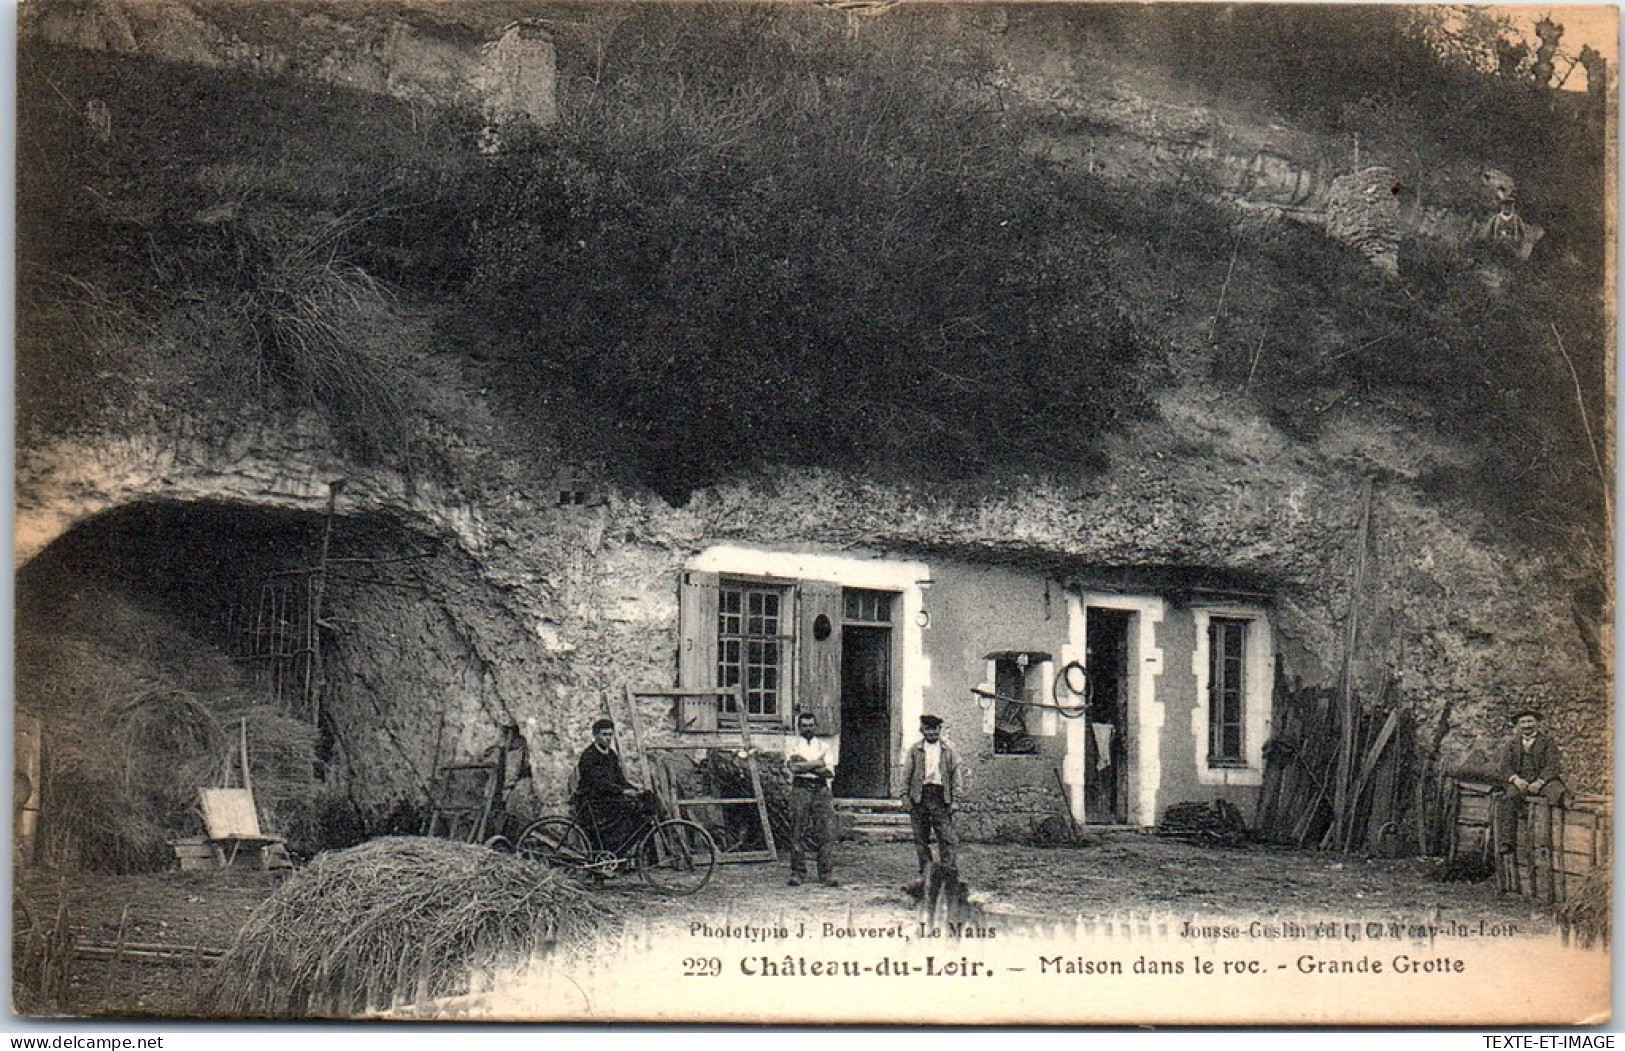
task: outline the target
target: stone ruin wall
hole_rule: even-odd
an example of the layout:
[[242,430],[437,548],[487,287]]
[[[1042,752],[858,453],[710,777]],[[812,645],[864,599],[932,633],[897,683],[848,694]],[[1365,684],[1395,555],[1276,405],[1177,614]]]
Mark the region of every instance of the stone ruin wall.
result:
[[556,55],[552,37],[540,24],[512,22],[481,43],[448,38],[395,17],[380,26],[358,21],[340,22],[315,8],[299,16],[301,33],[294,39],[269,40],[234,27],[208,6],[171,2],[123,3],[107,0],[83,4],[36,4],[24,8],[24,33],[32,39],[88,50],[143,56],[161,61],[239,71],[260,76],[297,76],[422,104],[468,106],[481,112],[492,125],[520,121],[548,127],[558,120]]

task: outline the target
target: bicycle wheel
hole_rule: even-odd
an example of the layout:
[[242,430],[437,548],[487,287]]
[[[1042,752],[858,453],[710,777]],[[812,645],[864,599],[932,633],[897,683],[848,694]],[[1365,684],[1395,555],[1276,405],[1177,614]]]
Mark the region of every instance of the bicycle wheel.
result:
[[555,816],[540,819],[525,828],[514,844],[514,852],[524,858],[559,867],[580,867],[591,860],[592,848],[584,831],[571,817]]
[[686,895],[699,891],[709,880],[718,862],[718,851],[714,841],[705,828],[691,821],[680,819],[673,819],[657,823],[638,846],[636,859],[641,878],[651,886],[667,894]]

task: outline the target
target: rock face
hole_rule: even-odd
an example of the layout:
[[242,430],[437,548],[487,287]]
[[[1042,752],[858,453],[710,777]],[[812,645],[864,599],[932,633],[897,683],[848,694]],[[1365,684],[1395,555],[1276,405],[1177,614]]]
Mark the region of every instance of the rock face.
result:
[[[1374,487],[1368,584],[1360,596],[1349,595],[1362,488],[1358,472],[1251,459],[1245,438],[1175,463],[1150,435],[1126,444],[1111,472],[1089,482],[1030,484],[1004,495],[967,498],[821,473],[791,472],[702,491],[680,510],[644,494],[611,490],[597,506],[559,505],[545,465],[505,463],[476,489],[454,491],[348,467],[322,451],[315,434],[261,434],[222,445],[143,436],[106,446],[25,450],[19,463],[18,534],[23,562],[71,524],[94,530],[100,513],[139,500],[322,512],[332,477],[349,479],[336,505],[342,520],[395,522],[384,532],[340,532],[335,557],[381,563],[381,583],[335,582],[329,592],[327,708],[342,749],[338,765],[354,800],[374,815],[420,801],[435,763],[476,760],[516,726],[529,745],[531,777],[519,795],[531,809],[559,805],[587,727],[624,688],[676,684],[679,574],[691,554],[718,541],[817,551],[933,552],[969,564],[1012,564],[1055,576],[1171,565],[1245,574],[1274,594],[1272,621],[1288,673],[1308,683],[1333,684],[1342,663],[1342,630],[1353,601],[1365,626],[1354,667],[1362,696],[1374,698],[1389,678],[1426,725],[1450,708],[1442,762],[1457,764],[1498,735],[1509,712],[1530,702],[1548,709],[1554,734],[1573,741],[1596,740],[1606,733],[1605,671],[1588,653],[1598,625],[1577,623],[1574,587],[1548,559],[1497,551],[1398,481]],[[1601,791],[1609,785],[1605,754],[1577,749],[1570,765],[1576,789]],[[648,702],[641,712],[645,728],[669,724],[669,702]],[[1047,788],[1011,789],[1041,811],[1055,806]],[[435,555],[391,568],[393,562],[422,549]]]
[[[1111,581],[1113,573],[1213,573],[1268,593],[1277,649],[1286,675],[1311,685],[1334,685],[1347,658],[1360,696],[1373,700],[1388,683],[1431,735],[1449,711],[1439,765],[1458,765],[1503,732],[1506,717],[1529,704],[1546,708],[1554,735],[1578,743],[1609,739],[1610,629],[1598,581],[1562,552],[1525,549],[1427,495],[1426,478],[1461,467],[1461,454],[1442,442],[1426,443],[1377,408],[1331,412],[1316,441],[1293,441],[1242,402],[1191,378],[1160,394],[1156,418],[1113,439],[1101,474],[1010,479],[973,491],[790,468],[715,485],[674,508],[651,494],[576,476],[563,491],[556,457],[506,440],[469,363],[448,354],[434,380],[463,431],[446,439],[453,469],[434,479],[346,462],[330,435],[309,421],[239,421],[197,434],[186,416],[17,452],[16,555],[20,572],[69,529],[94,530],[105,513],[139,502],[221,507],[246,517],[268,509],[322,520],[333,481],[342,479],[334,556],[376,574],[331,584],[322,631],[334,774],[360,809],[374,816],[421,805],[435,766],[479,759],[516,727],[527,743],[529,774],[514,800],[532,813],[559,806],[590,725],[626,687],[676,685],[679,665],[680,575],[693,554],[722,543],[829,554],[859,551],[1021,570],[1056,582]],[[552,41],[539,26],[515,23],[479,48],[394,23],[308,37],[342,42],[297,48],[218,23],[184,5],[99,4],[39,11],[32,31],[64,45],[265,73],[294,72],[408,99],[475,102],[493,122],[557,120]],[[1309,212],[1389,273],[1405,222],[1391,170],[1373,165],[1340,177],[1285,147],[1223,142],[1210,113],[1157,107],[1128,90],[1099,102],[1112,130],[1048,144],[1060,160],[1174,178],[1194,163],[1219,171],[1218,193],[1271,210]],[[1584,792],[1610,789],[1607,748],[1573,749],[1570,786]],[[1053,811],[1049,787],[1011,787],[1005,811]],[[199,554],[178,548],[146,573],[153,596],[174,600],[165,564]],[[1364,587],[1353,589],[1357,536],[1368,505],[1371,525]],[[1437,229],[1471,233],[1461,216],[1444,209],[1424,216]],[[666,701],[639,707],[645,727],[669,721]],[[1345,628],[1354,614],[1363,626],[1354,653],[1345,653]]]

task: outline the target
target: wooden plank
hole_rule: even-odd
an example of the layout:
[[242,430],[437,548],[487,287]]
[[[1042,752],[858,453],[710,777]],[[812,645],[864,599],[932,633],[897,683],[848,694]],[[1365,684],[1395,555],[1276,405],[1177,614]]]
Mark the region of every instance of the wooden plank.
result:
[[1544,801],[1534,798],[1525,800],[1524,811],[1524,827],[1528,830],[1530,885],[1533,897],[1541,901],[1551,901],[1550,842],[1550,820]]
[[1550,813],[1555,823],[1555,832],[1551,838],[1556,842],[1551,864],[1553,872],[1553,900],[1560,903],[1567,899],[1567,871],[1562,862],[1562,844],[1566,829],[1565,824],[1565,811],[1560,806]]
[[644,787],[654,790],[648,759],[642,745],[641,719],[639,713],[638,698],[634,696],[630,688],[625,688],[623,696],[629,710],[630,727],[632,731],[632,740],[636,751]]
[[745,710],[745,701],[743,687],[737,687],[737,709],[740,715],[741,740],[745,750],[745,761],[757,807],[766,856],[765,860],[777,862],[778,855],[759,771],[756,761],[756,751],[750,736],[748,715]]
[[1345,626],[1343,659],[1338,691],[1339,731],[1336,765],[1334,769],[1333,819],[1326,838],[1334,845],[1346,847],[1350,832],[1348,827],[1358,797],[1352,797],[1356,744],[1356,699],[1354,695],[1354,669],[1359,638],[1359,616],[1365,581],[1373,498],[1373,480],[1368,476],[1363,482],[1362,511],[1357,530],[1355,562],[1350,583],[1348,607]]
[[103,1004],[110,1004],[115,980],[118,969],[124,955],[130,904],[126,903],[122,910],[117,930],[116,941],[105,971],[101,1000]]
[[1590,855],[1577,853],[1564,853],[1555,856],[1554,862],[1566,876],[1582,876],[1595,870],[1599,867]]
[[679,650],[679,680],[684,688],[709,688],[716,684],[719,581],[718,574],[698,571],[685,571],[680,578],[679,599],[679,628],[681,639]]
[[189,962],[196,958],[221,959],[225,954],[225,950],[195,947],[186,947],[166,945],[141,945],[134,943],[125,943],[121,954],[117,944],[74,942],[73,955],[88,959],[112,959],[121,955],[123,959],[183,962]]
[[776,852],[771,852],[764,850],[753,850],[718,853],[718,864],[724,864],[750,862],[774,862],[778,860]]
[[1598,826],[1591,820],[1595,815],[1571,813],[1562,830],[1561,845],[1563,850],[1590,854],[1596,849]]
[[[842,623],[844,611],[843,589],[838,585],[817,581],[804,581],[799,588],[797,675],[797,711],[815,714],[819,735],[838,737],[841,730]],[[827,627],[827,633],[820,634],[820,626]]]
[[239,836],[257,837],[261,834],[255,805],[251,791],[244,789],[200,788],[200,805],[209,839],[218,840]]
[[1399,723],[1400,713],[1397,707],[1390,710],[1373,744],[1367,753],[1347,801],[1348,811],[1342,821],[1344,838],[1341,846],[1346,851],[1351,848],[1356,830],[1355,819],[1362,798],[1381,758]]
[[242,788],[251,794],[253,790],[252,777],[250,765],[247,734],[246,717],[240,718],[239,734],[240,754],[242,777]]

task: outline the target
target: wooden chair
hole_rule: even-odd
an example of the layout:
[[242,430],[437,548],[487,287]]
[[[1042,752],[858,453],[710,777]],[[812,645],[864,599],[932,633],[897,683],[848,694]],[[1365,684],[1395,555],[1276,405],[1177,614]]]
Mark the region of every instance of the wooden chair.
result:
[[247,847],[257,856],[262,868],[271,868],[273,855],[285,853],[284,837],[263,834],[260,828],[252,791],[245,788],[200,788],[200,806],[209,843],[219,867],[228,868],[235,864],[242,849]]

